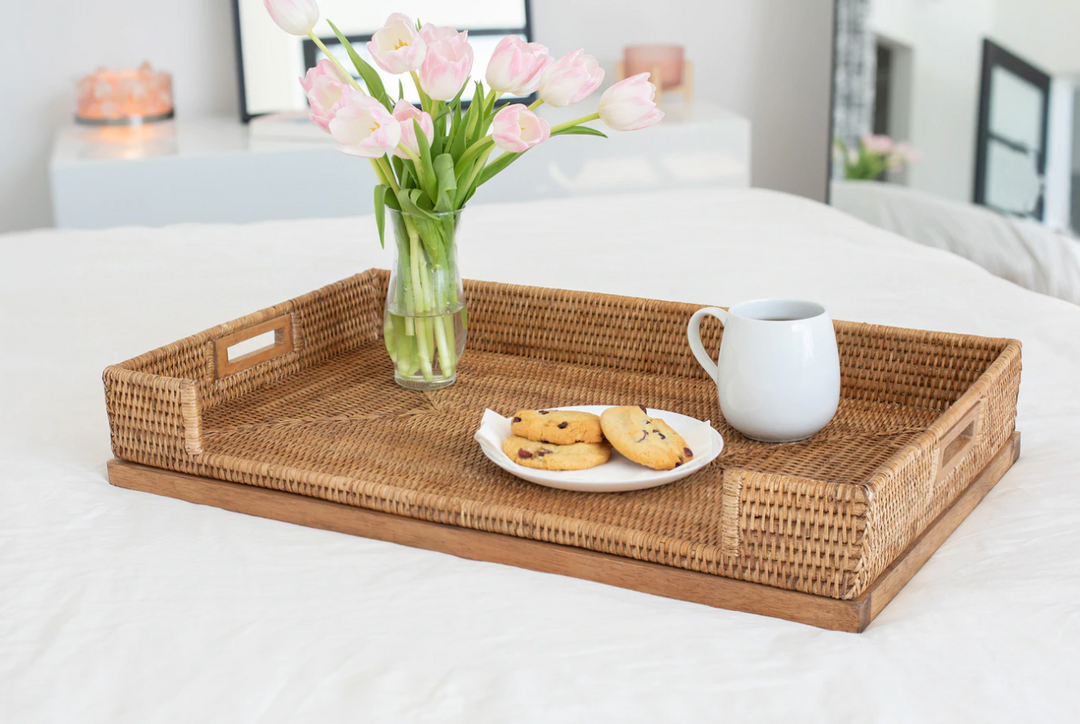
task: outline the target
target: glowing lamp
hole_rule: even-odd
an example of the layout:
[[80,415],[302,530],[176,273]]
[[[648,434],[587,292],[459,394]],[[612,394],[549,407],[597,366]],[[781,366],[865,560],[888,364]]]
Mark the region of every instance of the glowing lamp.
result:
[[102,68],[81,79],[77,84],[76,115],[77,122],[90,125],[136,125],[170,119],[174,116],[171,75],[165,72],[154,71],[148,63],[143,63],[137,70],[115,71]]

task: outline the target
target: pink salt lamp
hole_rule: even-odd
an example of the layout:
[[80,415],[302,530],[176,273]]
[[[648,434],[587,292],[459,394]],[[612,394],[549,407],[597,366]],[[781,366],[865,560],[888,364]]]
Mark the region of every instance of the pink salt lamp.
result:
[[630,46],[625,48],[623,61],[625,76],[629,77],[644,72],[652,73],[658,69],[660,73],[660,82],[654,77],[649,79],[658,86],[658,91],[668,88],[675,88],[683,85],[685,59],[683,46],[654,44]]
[[148,63],[144,63],[138,70],[116,71],[101,68],[78,82],[76,92],[76,120],[80,123],[95,125],[135,125],[163,120],[174,117],[171,74],[153,70]]

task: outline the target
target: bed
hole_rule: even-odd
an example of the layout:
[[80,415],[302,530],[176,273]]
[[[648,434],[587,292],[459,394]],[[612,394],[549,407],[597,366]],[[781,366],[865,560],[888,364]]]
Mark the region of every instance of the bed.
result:
[[762,190],[703,190],[486,205],[468,210],[461,230],[461,267],[475,278],[723,305],[754,297],[782,295],[818,299],[838,318],[1021,339],[1025,363],[1017,426],[1024,436],[1022,458],[863,635],[851,635],[266,520],[111,487],[104,473],[110,450],[100,374],[105,366],[367,268],[389,265],[370,218],[83,231],[38,231],[0,236],[7,264],[0,296],[0,407],[0,722],[379,722],[744,721],[1076,721],[1080,714],[1075,655],[1080,642],[1080,394],[1080,307],[1008,283],[957,255],[919,245],[813,202]]
[[893,184],[870,181],[833,180],[830,186],[830,203],[836,208],[880,228],[897,233],[918,243],[951,252],[973,261],[994,274],[1029,289],[1080,304],[1080,241],[1068,231],[1054,228],[1034,220],[1009,217],[982,206],[959,202]]

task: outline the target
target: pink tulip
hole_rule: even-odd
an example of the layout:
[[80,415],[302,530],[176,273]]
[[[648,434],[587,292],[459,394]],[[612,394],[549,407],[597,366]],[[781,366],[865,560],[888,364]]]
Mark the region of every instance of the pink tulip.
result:
[[264,4],[272,19],[281,29],[290,34],[298,36],[307,36],[321,17],[315,0],[264,0]]
[[446,101],[453,99],[470,76],[473,62],[473,50],[468,41],[467,32],[459,32],[451,28],[438,28],[426,23],[420,31],[420,36],[427,45],[426,55],[419,72],[420,84],[426,94],[432,99]]
[[495,91],[520,96],[529,95],[537,90],[542,72],[551,60],[550,53],[546,47],[537,43],[527,43],[515,36],[506,36],[497,45],[487,68],[486,77],[489,87]]
[[552,106],[563,107],[575,104],[583,100],[601,85],[605,74],[593,56],[583,54],[583,50],[579,49],[546,66],[541,76],[539,83],[539,90],[542,100]]
[[494,143],[501,149],[508,152],[519,153],[547,140],[550,135],[550,127],[547,121],[539,117],[522,104],[511,104],[503,107],[494,117],[492,124],[492,132]]
[[598,111],[602,121],[613,130],[622,131],[638,130],[656,124],[664,117],[664,113],[658,109],[654,101],[656,90],[655,85],[648,80],[650,73],[644,72],[627,78],[615,84],[606,90],[600,99]]
[[893,150],[894,144],[891,138],[886,135],[864,135],[861,140],[864,147],[868,152],[880,155],[887,155]]
[[[429,113],[419,110],[408,101],[399,99],[394,107],[393,118],[399,122],[401,131],[400,143],[409,149],[413,154],[418,156],[420,152],[415,130],[414,121],[418,121],[422,131],[430,143],[434,137],[433,121]],[[399,148],[395,148],[393,152],[397,157],[405,159],[410,157]]]
[[307,96],[310,107],[310,119],[323,130],[329,132],[329,124],[333,117],[332,110],[335,105],[341,98],[343,91],[347,86],[347,82],[331,61],[324,59],[318,62],[316,66],[308,70],[306,77],[299,80]]
[[378,66],[384,70],[395,75],[418,70],[423,63],[426,53],[426,43],[417,30],[411,18],[401,13],[391,14],[383,27],[375,33],[367,44],[367,49]]
[[347,154],[370,158],[382,156],[388,151],[395,149],[401,137],[401,128],[399,122],[375,99],[351,88],[345,88],[341,100],[332,108],[329,129],[334,139],[339,143],[338,150]]
[[898,142],[888,154],[886,159],[889,170],[894,171],[899,171],[905,166],[918,161],[921,159],[921,153],[906,142]]

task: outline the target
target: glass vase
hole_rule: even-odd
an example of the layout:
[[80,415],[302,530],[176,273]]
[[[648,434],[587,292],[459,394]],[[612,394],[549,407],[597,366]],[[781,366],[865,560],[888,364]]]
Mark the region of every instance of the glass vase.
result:
[[395,244],[396,256],[391,272],[384,316],[384,338],[387,350],[395,366],[395,381],[404,388],[424,391],[441,389],[453,384],[466,340],[467,318],[461,278],[458,269],[456,239],[461,212],[414,214],[387,209],[387,219]]

